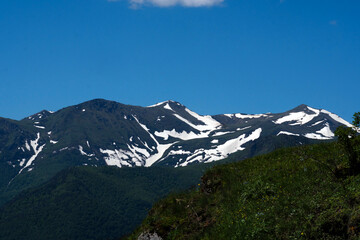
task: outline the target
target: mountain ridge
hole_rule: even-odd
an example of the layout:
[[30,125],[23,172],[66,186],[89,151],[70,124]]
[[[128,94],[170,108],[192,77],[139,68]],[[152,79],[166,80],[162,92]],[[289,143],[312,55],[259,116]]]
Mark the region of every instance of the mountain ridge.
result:
[[[103,99],[95,99],[75,105],[63,108],[55,112],[43,110],[19,121],[13,120],[0,120],[4,122],[0,127],[0,168],[3,173],[0,184],[0,191],[9,197],[0,197],[0,204],[19,191],[40,183],[51,177],[64,168],[81,165],[125,167],[162,165],[176,167],[222,160],[232,154],[237,154],[239,160],[255,155],[259,152],[264,153],[274,150],[274,147],[282,144],[272,144],[272,142],[282,142],[286,141],[294,145],[299,145],[317,141],[328,141],[334,138],[334,130],[341,125],[351,125],[338,116],[325,110],[312,108],[306,105],[300,105],[284,113],[246,114],[242,113],[210,115],[200,115],[178,102],[170,100],[146,107],[128,105]],[[280,137],[287,134],[287,138]]]

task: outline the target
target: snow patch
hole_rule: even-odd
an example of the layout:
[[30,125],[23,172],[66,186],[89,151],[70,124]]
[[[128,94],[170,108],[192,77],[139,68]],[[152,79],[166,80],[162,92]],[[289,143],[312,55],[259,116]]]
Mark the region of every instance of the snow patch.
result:
[[34,152],[34,155],[29,159],[24,167],[19,171],[18,175],[25,169],[31,165],[38,155],[43,149],[45,145],[46,144],[44,144],[40,146],[38,142],[40,138],[40,133],[37,133],[37,138],[34,140],[30,140],[30,144]]
[[201,134],[197,134],[193,132],[189,132],[189,133],[185,131],[179,133],[178,131],[177,133],[175,129],[174,129],[170,131],[168,130],[164,130],[163,132],[159,132],[155,131],[154,135],[159,136],[157,137],[161,137],[165,140],[169,140],[168,139],[170,136],[176,138],[178,138],[182,140],[188,140],[192,139],[201,138],[205,136]]
[[19,164],[21,168],[23,166],[26,160],[24,157]]
[[170,106],[168,102],[164,107],[164,108],[169,110],[174,111]]
[[244,114],[238,113],[236,114],[223,114],[226,116],[230,118],[234,118],[235,117],[241,119],[249,119],[258,118],[265,117],[268,115],[266,114]]
[[26,149],[29,151],[30,151],[30,147],[27,141],[26,140],[25,145]]
[[334,134],[331,130],[328,123],[326,123],[324,128],[323,128],[319,130],[315,132],[317,133],[310,133],[303,135],[306,137],[311,139],[326,140],[333,139],[335,135]]
[[[307,123],[314,119],[315,117],[319,116],[320,112],[328,115],[333,119],[338,122],[348,127],[353,127],[350,123],[346,121],[337,115],[330,112],[326,110],[320,110],[309,107],[306,108],[314,113],[312,114],[306,113],[302,111],[300,112],[294,112],[275,121],[274,122],[274,123],[279,124],[281,124],[285,122],[290,122],[295,121],[295,123],[289,124],[293,126],[296,125],[302,125]],[[319,124],[323,121],[318,121],[320,122],[317,122],[310,126],[314,126]],[[319,139],[317,135],[316,137],[316,133],[313,137],[315,139]]]
[[319,121],[311,125],[311,127],[315,126],[323,122],[324,122],[324,120],[320,120],[322,121]]
[[132,165],[125,160],[127,160],[132,158],[133,156],[131,152],[129,151],[125,151],[120,149],[118,150],[104,150],[100,148],[100,152],[104,154],[107,154],[108,156],[103,158],[108,166],[116,166],[120,168],[123,166],[127,166],[131,167]]
[[204,125],[199,125],[197,126],[200,131],[207,131],[219,128],[221,128],[221,123],[220,123],[214,119],[210,116],[206,115],[207,116],[202,116],[186,108],[185,107],[185,111],[189,113],[192,116],[198,120],[204,123]]
[[292,133],[284,131],[280,131],[277,135],[278,136],[282,134],[285,135],[300,136],[299,134]]
[[312,111],[316,114],[318,115],[318,113],[319,115],[321,111],[317,109],[309,107],[308,105],[307,108],[308,109]]
[[34,127],[42,129],[46,129],[45,128],[44,126],[40,126],[34,125]]
[[236,131],[241,131],[251,128],[251,126],[247,126],[249,127],[239,128],[237,128]]
[[332,132],[330,128],[329,123],[327,123],[326,122],[325,127],[318,131],[316,132],[322,134],[324,136],[329,138],[330,139],[334,137],[335,136],[333,132]]
[[243,134],[237,138],[229,140],[223,144],[219,145],[215,148],[211,149],[200,149],[196,150],[193,154],[187,157],[185,161],[176,166],[186,166],[190,163],[196,162],[196,161],[208,163],[226,158],[229,155],[237,151],[241,151],[245,149],[243,145],[248,142],[253,141],[259,138],[263,129],[259,128],[254,130],[251,134],[247,136]]
[[307,133],[309,134],[305,134],[304,137],[311,139],[323,140],[327,140],[330,139],[319,134],[313,133]]
[[148,158],[144,161],[146,161],[145,166],[148,167],[155,163],[157,161],[164,155],[165,151],[171,147],[173,145],[177,143],[178,142],[176,142],[169,144],[160,144],[153,135],[154,134],[151,134],[148,128],[143,124],[141,124],[137,118],[133,116],[134,118],[138,123],[150,136],[153,139],[157,146],[156,148],[153,145],[153,149],[156,149],[157,151],[157,153],[152,155]]
[[82,155],[86,156],[91,157],[95,156],[95,154],[87,154],[87,153],[83,151],[83,147],[81,145],[77,146],[79,147],[79,150],[81,154]]
[[212,137],[225,135],[228,134],[233,133],[236,131],[231,131],[227,132],[217,132],[211,136],[214,136]]
[[50,143],[54,144],[58,143],[58,141],[50,140]]
[[145,161],[150,155],[147,151],[146,149],[143,149],[136,146],[132,146],[128,144],[127,147],[128,145],[129,150],[116,149],[114,150],[106,150],[100,149],[100,152],[109,156],[104,157],[104,159],[107,165],[120,167],[125,166],[129,166],[129,167],[133,166],[129,162],[129,161],[135,163],[136,166],[144,166],[145,162]]
[[330,116],[331,118],[340,123],[348,127],[351,127],[352,129],[353,125],[348,122],[337,115],[325,110],[321,110],[321,112],[326,114]]
[[169,101],[162,101],[164,102],[159,102],[159,103],[146,107],[149,108],[156,107],[168,102]]
[[188,155],[192,153],[190,151],[180,150],[171,150],[165,158],[170,157],[168,156],[179,155]]
[[143,149],[136,146],[132,146],[128,144],[127,145],[129,149],[138,160],[141,160],[142,163],[146,158],[150,157],[150,155],[147,151],[146,149]]
[[200,135],[202,139],[202,137],[207,137],[208,135],[208,133],[204,133],[205,130],[205,132],[207,131],[214,130],[216,129],[209,127],[211,126],[203,125],[196,125],[192,123],[186,119],[182,117],[177,114],[172,114],[176,117],[182,121],[187,124],[191,127],[198,130],[198,131],[202,132],[202,133],[198,135],[200,139]]
[[319,115],[319,111],[314,114],[310,114],[303,112],[293,112],[288,115],[278,119],[276,121],[272,121],[276,124],[281,124],[287,122],[291,122],[295,121],[295,123],[289,125],[301,125],[305,124],[309,122]]

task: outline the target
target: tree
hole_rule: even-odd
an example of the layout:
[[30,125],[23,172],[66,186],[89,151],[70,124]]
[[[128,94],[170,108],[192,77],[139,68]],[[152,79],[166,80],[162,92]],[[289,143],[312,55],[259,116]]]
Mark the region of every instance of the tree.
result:
[[360,125],[360,112],[358,112],[354,114],[353,117],[353,124],[357,131],[358,129],[359,131]]
[[337,136],[338,140],[338,141],[345,151],[346,152],[350,167],[350,173],[353,174],[359,174],[360,172],[360,161],[359,156],[360,156],[359,152],[360,148],[360,139],[358,131],[359,131],[360,127],[360,112],[358,112],[353,115],[353,127],[349,127],[343,126],[338,127],[335,132],[335,136]]

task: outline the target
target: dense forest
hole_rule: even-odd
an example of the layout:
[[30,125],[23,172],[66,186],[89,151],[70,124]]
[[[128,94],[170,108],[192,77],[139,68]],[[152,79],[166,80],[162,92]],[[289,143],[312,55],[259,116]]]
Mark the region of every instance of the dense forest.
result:
[[52,239],[83,240],[96,239],[112,239],[131,232],[146,216],[153,203],[171,192],[185,190],[198,182],[207,165],[198,165],[197,167],[177,168],[154,167],[150,168],[142,168],[93,167],[87,166],[70,168],[62,171],[48,182],[38,187],[23,192],[14,199],[3,206],[0,210],[0,239],[25,239],[29,240]]

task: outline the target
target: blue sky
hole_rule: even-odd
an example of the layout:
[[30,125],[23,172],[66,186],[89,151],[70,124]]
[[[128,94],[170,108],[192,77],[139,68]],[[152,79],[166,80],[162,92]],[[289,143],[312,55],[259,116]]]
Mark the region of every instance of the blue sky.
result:
[[313,107],[327,109],[350,121],[353,113],[360,110],[360,1],[312,0],[155,0],[2,0],[0,4],[0,117],[20,119],[43,109],[55,110],[95,98],[103,98],[127,104],[145,106],[169,99],[178,101],[200,114],[283,112],[304,103]]

